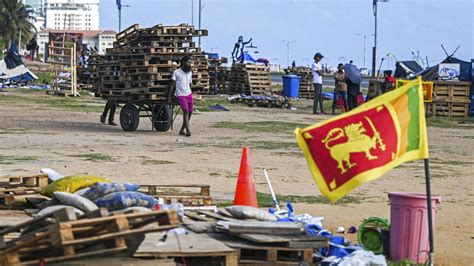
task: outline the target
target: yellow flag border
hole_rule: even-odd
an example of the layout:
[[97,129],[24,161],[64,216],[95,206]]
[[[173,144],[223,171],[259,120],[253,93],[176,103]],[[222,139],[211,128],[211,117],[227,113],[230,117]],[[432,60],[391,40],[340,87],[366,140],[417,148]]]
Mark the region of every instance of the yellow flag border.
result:
[[[428,158],[428,146],[426,128],[425,112],[423,102],[423,92],[422,90],[421,77],[416,80],[412,81],[397,89],[388,93],[382,95],[366,103],[351,111],[324,121],[304,129],[297,128],[294,132],[296,135],[298,145],[302,150],[310,169],[310,171],[320,191],[330,202],[334,202],[342,197],[363,183],[376,179],[393,168],[405,162],[418,159]],[[356,175],[340,187],[333,191],[329,190],[322,175],[313,159],[303,135],[304,132],[317,128],[329,123],[369,110],[388,103],[404,94],[416,84],[419,84],[418,91],[420,102],[419,114],[420,132],[420,149],[404,153],[401,157],[396,158],[387,164]],[[394,115],[393,108],[389,114]],[[400,138],[399,131],[396,135]]]

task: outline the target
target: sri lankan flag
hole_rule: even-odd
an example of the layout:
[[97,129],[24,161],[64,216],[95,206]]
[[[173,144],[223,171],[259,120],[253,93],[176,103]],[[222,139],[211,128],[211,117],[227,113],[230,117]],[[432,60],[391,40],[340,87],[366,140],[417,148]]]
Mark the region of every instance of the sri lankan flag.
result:
[[310,127],[303,129],[296,128],[295,132],[298,144],[303,151],[314,179],[323,195],[333,202],[339,199],[361,184],[376,179],[391,169],[407,161],[428,158],[428,148],[422,86],[420,78],[411,82],[391,92],[382,95],[366,103],[351,111]]

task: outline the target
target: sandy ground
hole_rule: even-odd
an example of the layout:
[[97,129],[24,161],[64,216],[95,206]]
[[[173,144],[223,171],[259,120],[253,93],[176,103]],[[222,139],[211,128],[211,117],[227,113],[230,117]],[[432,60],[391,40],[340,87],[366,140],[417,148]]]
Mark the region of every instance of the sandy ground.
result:
[[[262,168],[268,168],[276,193],[284,195],[319,196],[319,192],[311,176],[303,156],[297,147],[293,133],[289,130],[280,130],[276,133],[268,132],[255,132],[251,129],[215,128],[216,123],[225,122],[243,123],[261,121],[260,125],[274,121],[308,124],[327,119],[328,115],[314,116],[304,111],[240,107],[230,107],[231,112],[202,112],[194,116],[191,122],[193,133],[191,138],[177,136],[177,129],[167,132],[152,132],[150,120],[142,119],[137,132],[123,132],[120,127],[99,124],[99,112],[74,112],[39,104],[13,100],[9,101],[6,97],[13,94],[28,97],[26,93],[4,93],[0,98],[0,176],[37,173],[40,168],[48,167],[66,175],[85,173],[104,176],[116,181],[122,181],[163,184],[210,184],[213,196],[221,200],[231,200],[235,186],[242,145],[249,145],[256,178],[258,191],[268,193],[268,188],[262,176]],[[474,192],[472,181],[474,166],[474,128],[472,124],[464,127],[460,125],[452,128],[428,127],[432,165],[432,192],[443,197],[436,218],[436,262],[444,264],[472,264],[474,260]],[[323,203],[319,204],[298,203],[294,205],[297,212],[326,217],[325,226],[329,228],[358,226],[364,218],[375,216],[390,218],[390,210],[387,193],[392,191],[425,192],[425,186],[422,162],[411,162],[391,171],[380,179],[363,185],[351,193],[354,203],[332,205]],[[92,153],[103,156],[95,161],[86,160]],[[180,125],[182,119],[178,118],[175,126]]]

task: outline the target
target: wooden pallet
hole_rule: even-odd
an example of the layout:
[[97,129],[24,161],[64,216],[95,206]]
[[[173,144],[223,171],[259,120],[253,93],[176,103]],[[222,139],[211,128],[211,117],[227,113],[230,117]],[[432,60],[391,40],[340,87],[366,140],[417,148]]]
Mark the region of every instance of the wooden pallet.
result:
[[[175,211],[157,211],[149,213],[140,213],[124,214],[93,218],[88,218],[77,220],[72,209],[62,209],[53,214],[57,222],[54,224],[23,235],[15,241],[8,242],[0,252],[0,265],[36,264],[40,258],[45,262],[56,262],[112,253],[123,252],[136,243],[136,239],[131,239],[132,236],[141,235],[148,233],[172,229],[179,225],[179,220]],[[22,228],[28,225],[32,225],[46,217],[38,217],[28,224],[22,224]],[[4,235],[5,229],[0,235]],[[12,230],[20,229],[17,227]]]
[[469,103],[457,102],[434,101],[426,104],[428,109],[426,114],[439,117],[464,117],[464,118],[469,116]]
[[43,189],[48,185],[48,176],[44,174],[37,174],[39,175],[27,176],[12,176],[0,177],[0,208],[11,208],[15,206],[16,199],[23,198],[26,196],[36,195]]
[[210,234],[211,236],[232,248],[238,251],[238,259],[239,265],[314,265],[313,260],[313,248],[293,248],[269,245],[270,244],[262,245],[254,244],[248,241],[237,239],[237,238],[221,234]]
[[471,82],[441,81],[435,81],[433,88],[433,100],[436,101],[459,102],[460,103],[470,103],[470,90]]
[[217,265],[236,266],[238,265],[237,256],[237,252],[223,243],[212,238],[204,234],[196,234],[191,232],[186,235],[181,235],[169,234],[165,242],[157,248],[156,239],[161,236],[154,234],[147,235],[145,239],[133,257],[140,258],[174,258],[177,263],[183,262],[183,257],[187,265]]
[[212,205],[212,198],[210,195],[210,185],[140,185],[139,193],[141,192],[152,196],[156,198],[161,198],[167,203],[175,202],[179,202],[186,206],[207,206]]

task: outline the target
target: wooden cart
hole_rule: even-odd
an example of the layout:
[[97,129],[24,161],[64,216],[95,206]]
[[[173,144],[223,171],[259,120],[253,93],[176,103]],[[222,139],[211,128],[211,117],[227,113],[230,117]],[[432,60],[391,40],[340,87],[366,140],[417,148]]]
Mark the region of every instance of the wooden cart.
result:
[[[165,132],[173,128],[173,123],[180,109],[174,107],[179,106],[178,100],[173,98],[170,102],[166,97],[148,97],[154,95],[131,95],[129,96],[111,96],[107,97],[108,100],[123,105],[120,114],[120,122],[121,128],[125,131],[135,131],[138,127],[141,117],[149,118],[152,123],[152,130],[156,130],[161,132]],[[139,97],[141,96],[149,96],[147,97]]]

